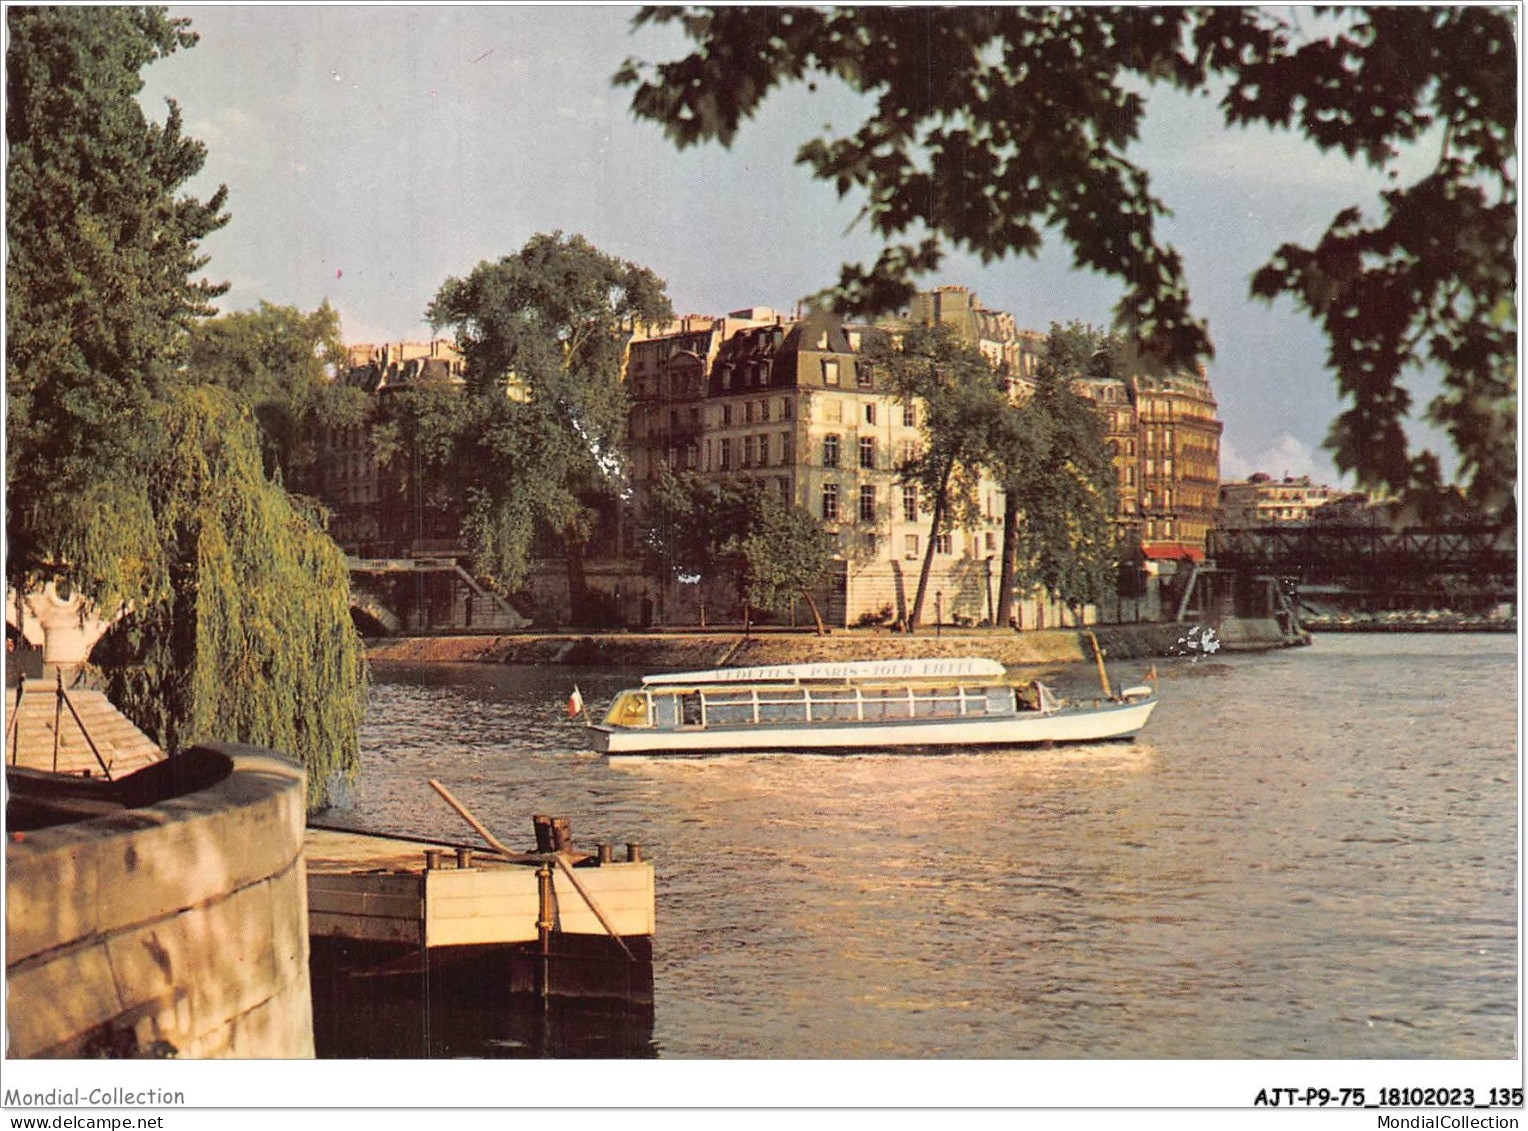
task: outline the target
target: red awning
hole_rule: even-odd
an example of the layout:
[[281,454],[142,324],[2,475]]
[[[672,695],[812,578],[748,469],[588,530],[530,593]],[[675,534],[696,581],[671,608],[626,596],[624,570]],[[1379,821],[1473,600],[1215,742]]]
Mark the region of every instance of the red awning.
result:
[[1143,556],[1148,560],[1182,560],[1200,562],[1204,561],[1206,556],[1205,551],[1201,548],[1180,543],[1152,543],[1142,545]]

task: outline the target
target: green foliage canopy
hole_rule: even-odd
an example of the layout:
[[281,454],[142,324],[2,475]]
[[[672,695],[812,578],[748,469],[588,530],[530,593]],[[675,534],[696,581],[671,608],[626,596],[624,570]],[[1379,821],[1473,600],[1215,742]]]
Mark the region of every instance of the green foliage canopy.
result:
[[142,595],[92,655],[104,671],[112,700],[169,751],[210,740],[240,740],[297,756],[307,766],[309,807],[323,807],[335,786],[354,777],[359,765],[358,734],[366,675],[363,648],[350,620],[348,575],[344,556],[288,494],[264,475],[256,429],[245,408],[225,391],[203,386],[172,390],[152,414],[164,437],[155,454],[155,473],[145,481],[145,504],[162,538],[164,588]]
[[1022,473],[1003,476],[1009,502],[1022,517],[1016,528],[1016,561],[1026,582],[1038,584],[1072,607],[1100,601],[1107,593],[1119,558],[1115,476],[1101,420],[1095,406],[1070,386],[1075,376],[1109,376],[1109,338],[1074,325],[1064,327],[1053,324],[1037,371],[1035,392],[1011,412],[1020,430],[1031,437],[1030,457]]
[[890,242],[874,266],[845,265],[832,297],[843,313],[873,313],[903,304],[914,289],[909,275],[937,268],[946,242],[989,261],[1010,254],[1035,254],[1048,227],[1070,244],[1077,265],[1121,280],[1118,321],[1143,364],[1175,369],[1210,357],[1208,329],[1191,311],[1181,259],[1155,229],[1167,207],[1152,194],[1148,171],[1127,156],[1148,106],[1142,91],[1153,84],[1218,96],[1226,123],[1296,130],[1317,148],[1359,158],[1396,179],[1403,149],[1440,136],[1438,160],[1421,180],[1382,193],[1380,220],[1345,208],[1313,247],[1285,243],[1252,282],[1258,297],[1290,296],[1321,323],[1330,343],[1328,361],[1347,402],[1328,439],[1338,465],[1368,486],[1427,490],[1437,481],[1437,460],[1428,453],[1411,457],[1402,425],[1413,405],[1402,374],[1429,363],[1443,372],[1443,389],[1423,414],[1451,437],[1472,502],[1508,509],[1516,473],[1516,188],[1517,60],[1513,11],[1503,6],[1341,8],[1312,30],[1284,10],[1252,7],[644,7],[635,24],[678,24],[696,45],[690,55],[653,66],[628,59],[615,82],[634,87],[633,112],[660,125],[680,148],[710,139],[727,145],[772,90],[789,82],[833,79],[874,100],[873,110],[850,136],[807,139],[797,159],[843,194],[861,193],[871,229]]
[[716,481],[687,470],[674,472],[665,464],[660,464],[658,476],[647,486],[640,513],[643,551],[648,567],[663,576],[703,581],[721,576],[742,577],[743,565],[734,559],[737,538],[747,531],[750,515],[745,483]]
[[649,270],[601,252],[581,236],[535,235],[516,255],[480,263],[466,278],[446,280],[427,311],[434,328],[451,328],[465,357],[468,393],[485,403],[467,439],[474,451],[464,528],[477,572],[507,591],[518,587],[529,570],[533,531],[540,523],[559,534],[567,557],[576,621],[583,588],[580,556],[604,505],[619,492],[625,479],[620,449],[627,421],[627,397],[620,378],[624,347],[633,324],[665,322],[672,314],[662,281]]
[[366,421],[371,397],[334,379],[348,364],[338,314],[326,301],[311,313],[262,301],[256,310],[229,313],[200,323],[192,329],[188,351],[188,369],[198,381],[225,387],[249,405],[259,423],[266,470],[293,490],[310,495],[318,494],[317,474],[323,428],[355,426]]
[[722,577],[731,578],[746,606],[785,614],[796,595],[804,597],[811,609],[819,632],[825,632],[813,592],[824,583],[833,559],[836,541],[809,512],[785,502],[761,483],[713,481],[691,471],[672,472],[664,465],[648,490],[641,514],[644,550],[649,567],[669,576],[700,581]]
[[819,636],[826,631],[813,592],[826,581],[837,540],[810,514],[800,507],[789,505],[761,484],[752,484],[747,501],[747,526],[734,541],[744,566],[744,594],[748,605],[784,614],[797,594],[804,597],[812,612]]
[[[159,438],[148,424],[151,406],[180,375],[187,328],[226,287],[192,278],[205,264],[198,242],[225,223],[223,188],[203,203],[180,190],[203,167],[204,146],[182,135],[180,114],[172,101],[164,125],[147,122],[137,102],[140,67],[196,42],[186,20],[168,18],[162,9],[50,7],[7,7],[7,400],[8,580],[24,585],[69,561],[82,588],[109,602],[129,595],[149,580],[145,571],[157,537],[141,504],[116,484],[134,478]],[[107,530],[99,522],[103,511],[115,514]]]

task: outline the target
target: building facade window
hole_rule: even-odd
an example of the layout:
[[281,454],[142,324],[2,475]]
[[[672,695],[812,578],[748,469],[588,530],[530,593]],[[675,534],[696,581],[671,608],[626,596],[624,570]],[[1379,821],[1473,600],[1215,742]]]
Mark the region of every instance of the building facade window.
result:
[[901,425],[908,427],[915,427],[917,422],[916,406],[912,404],[903,404],[900,409]]
[[865,423],[873,425],[876,423],[876,406],[874,402],[869,402],[864,405],[864,415]]
[[874,470],[876,466],[876,443],[874,437],[862,437],[859,441],[859,466],[864,469]]
[[825,419],[829,422],[842,422],[842,401],[836,398],[832,398],[826,402],[825,411]]
[[731,469],[731,442],[729,438],[723,438],[718,441],[719,465],[719,469],[724,471]]
[[825,385],[836,386],[840,384],[840,371],[839,362],[835,359],[824,359],[822,363],[822,377]]
[[749,401],[744,403],[744,424],[751,424],[755,422],[755,406],[753,402]]
[[935,554],[947,556],[952,555],[952,536],[948,533],[942,533],[934,536],[934,542]]
[[860,487],[859,498],[859,517],[861,521],[870,522],[875,521],[876,501],[876,488],[872,485],[864,485]]
[[862,361],[856,364],[856,383],[859,388],[868,389],[873,387],[873,367]]
[[920,554],[919,545],[919,535],[915,534],[908,534],[904,536],[904,548],[903,555],[905,560],[914,561],[918,559]]
[[840,463],[840,437],[836,434],[829,434],[823,437],[823,457],[822,461],[824,467],[838,467]]
[[822,491],[822,517],[824,522],[837,522],[839,518],[839,492],[838,485],[830,483],[824,485]]
[[753,466],[755,459],[755,438],[751,435],[743,437],[742,444],[741,466],[745,468]]
[[918,489],[916,485],[909,484],[903,486],[902,495],[903,518],[907,521],[914,522],[918,520]]
[[721,411],[721,420],[722,426],[726,427],[732,424],[732,405],[723,405]]

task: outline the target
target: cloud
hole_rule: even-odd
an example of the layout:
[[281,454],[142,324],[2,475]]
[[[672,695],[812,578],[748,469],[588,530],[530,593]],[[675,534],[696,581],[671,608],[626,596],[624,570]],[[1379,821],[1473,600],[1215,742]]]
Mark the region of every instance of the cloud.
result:
[[1223,482],[1240,481],[1259,471],[1276,478],[1309,476],[1313,482],[1337,486],[1340,476],[1325,453],[1286,431],[1277,436],[1270,442],[1244,456],[1229,439],[1223,438],[1221,446],[1221,477]]

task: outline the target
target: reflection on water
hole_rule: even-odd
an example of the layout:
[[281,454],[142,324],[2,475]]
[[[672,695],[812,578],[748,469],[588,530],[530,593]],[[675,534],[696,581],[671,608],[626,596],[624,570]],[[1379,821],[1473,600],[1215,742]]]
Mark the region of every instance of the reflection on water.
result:
[[[1510,636],[1323,636],[1312,649],[1160,663],[1162,704],[1137,744],[930,756],[778,756],[610,760],[588,753],[562,712],[573,680],[596,713],[636,672],[472,666],[379,666],[364,734],[364,775],[340,823],[454,837],[465,831],[425,784],[436,776],[511,843],[529,843],[532,812],[569,816],[578,843],[640,841],[659,872],[652,1047],[671,1057],[1499,1057],[1515,1055],[1516,853],[1515,641]],[[1058,682],[1093,693],[1082,665]]]

